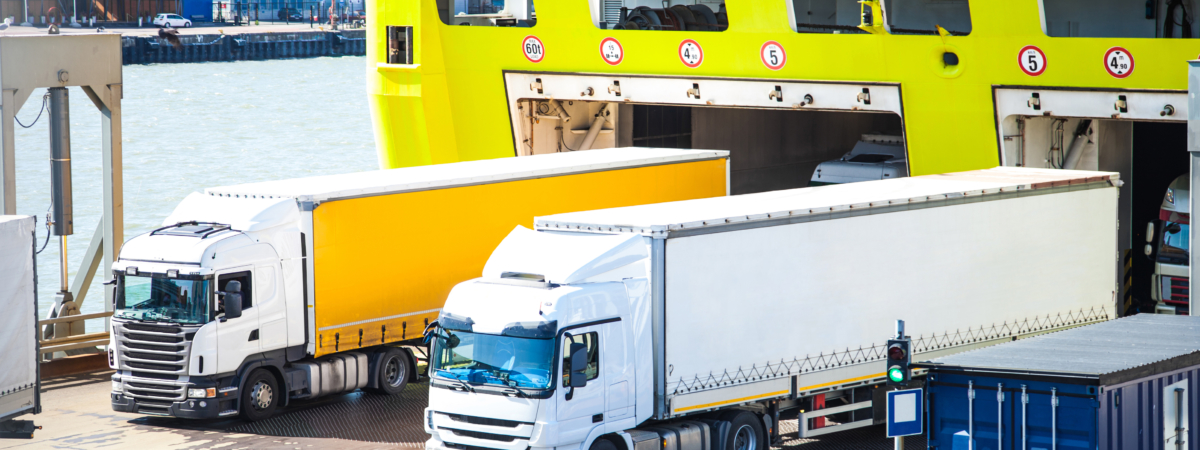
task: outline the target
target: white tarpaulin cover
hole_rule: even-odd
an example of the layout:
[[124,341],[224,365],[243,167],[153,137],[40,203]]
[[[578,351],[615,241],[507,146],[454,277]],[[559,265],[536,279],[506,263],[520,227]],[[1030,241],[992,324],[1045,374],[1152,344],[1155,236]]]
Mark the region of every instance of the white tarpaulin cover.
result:
[[33,248],[35,222],[32,216],[0,216],[0,358],[4,367],[0,371],[0,396],[19,390],[33,388],[36,382],[36,315]]

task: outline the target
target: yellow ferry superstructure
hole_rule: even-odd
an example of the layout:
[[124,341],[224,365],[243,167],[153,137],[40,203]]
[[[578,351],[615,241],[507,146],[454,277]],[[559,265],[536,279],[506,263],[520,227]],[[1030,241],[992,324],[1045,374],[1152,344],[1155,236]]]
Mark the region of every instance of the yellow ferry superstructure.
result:
[[[731,149],[733,194],[807,185],[819,159],[836,159],[860,140],[891,137],[904,145],[908,176],[990,168],[998,165],[1119,171],[1128,184],[1122,188],[1121,249],[1140,251],[1146,227],[1138,198],[1144,195],[1155,211],[1173,175],[1138,175],[1138,169],[1175,170],[1186,119],[1187,61],[1200,53],[1200,40],[1154,37],[1182,33],[1196,4],[1189,0],[1181,11],[1166,0],[1143,2],[1052,0],[987,1],[945,0],[892,0],[864,3],[877,11],[866,22],[869,33],[813,33],[796,31],[816,3],[834,4],[842,15],[847,0],[675,1],[616,0],[617,6],[701,4],[728,12],[724,31],[607,30],[598,26],[615,0],[506,0],[536,9],[518,26],[476,26],[480,19],[452,14],[465,0],[370,1],[367,58],[368,91],[380,166],[388,168],[575,150],[590,139],[590,148],[639,145],[636,128],[642,126],[642,141],[679,137],[682,147]],[[906,3],[926,10],[959,3],[969,8],[968,31],[902,35],[886,18],[890,1],[895,17]],[[683,107],[692,128],[647,138],[645,124]],[[1129,37],[1075,37],[1103,27],[1119,29],[1125,22]],[[787,55],[781,68],[769,68],[763,53],[770,43]],[[609,38],[618,41],[622,55],[617,63],[605,59],[601,45]],[[702,48],[703,60],[692,68],[681,54],[687,44]],[[1110,57],[1130,60],[1128,66],[1110,67]],[[541,46],[541,53],[527,57],[530,42]],[[1030,70],[1030,54],[1040,67]]]

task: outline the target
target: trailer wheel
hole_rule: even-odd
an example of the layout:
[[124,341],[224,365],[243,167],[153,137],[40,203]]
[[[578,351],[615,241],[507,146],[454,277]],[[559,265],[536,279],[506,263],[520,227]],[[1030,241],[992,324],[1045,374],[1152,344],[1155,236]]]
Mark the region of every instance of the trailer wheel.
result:
[[619,450],[617,446],[610,439],[603,437],[595,439],[589,448],[589,450]]
[[403,350],[393,347],[389,347],[380,354],[375,373],[378,388],[374,390],[380,394],[396,395],[403,391],[406,386],[410,376],[409,359]]
[[242,418],[248,421],[257,421],[269,418],[273,415],[279,403],[280,395],[276,378],[269,372],[262,369],[255,369],[248,378],[241,393],[240,411]]
[[726,416],[726,420],[729,420],[731,425],[725,446],[725,450],[764,450],[761,445],[764,441],[765,433],[762,426],[762,422],[752,413],[748,411],[737,411]]

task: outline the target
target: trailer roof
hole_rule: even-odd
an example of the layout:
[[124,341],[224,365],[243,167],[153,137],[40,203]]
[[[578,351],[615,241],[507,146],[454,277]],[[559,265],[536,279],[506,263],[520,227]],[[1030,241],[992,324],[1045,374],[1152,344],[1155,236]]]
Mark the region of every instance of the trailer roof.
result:
[[647,148],[617,148],[609,149],[474,161],[291,179],[210,188],[205,191],[208,195],[256,198],[294,198],[300,201],[320,202],[324,201],[410,191],[418,191],[468,185],[527,179],[683,162],[727,158],[730,152],[717,150],[690,150]]
[[[1143,376],[1161,372],[1149,366],[1186,355],[1200,355],[1200,317],[1150,314],[1139,314],[1132,316],[937,358],[921,365],[927,367],[960,368],[970,370],[1024,373],[1053,373],[1070,374],[1101,378],[1102,384],[1109,385],[1122,380],[1106,379],[1105,375],[1114,374],[1136,368],[1151,369],[1134,371]],[[1165,371],[1180,368],[1173,364],[1164,365]]]
[[535,218],[535,227],[544,230],[564,230],[592,232],[629,232],[655,235],[764,220],[782,219],[881,208],[906,207],[915,203],[999,194],[1102,182],[1118,184],[1119,173],[1084,171],[1000,167],[991,169],[814,187],[722,197],[559,214]]

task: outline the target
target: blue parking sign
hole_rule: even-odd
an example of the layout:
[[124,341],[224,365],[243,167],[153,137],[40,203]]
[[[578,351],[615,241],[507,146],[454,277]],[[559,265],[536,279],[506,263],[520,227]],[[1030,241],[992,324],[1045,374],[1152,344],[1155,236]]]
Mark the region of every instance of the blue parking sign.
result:
[[923,389],[914,389],[891,391],[887,392],[887,437],[897,437],[921,434],[923,430]]

